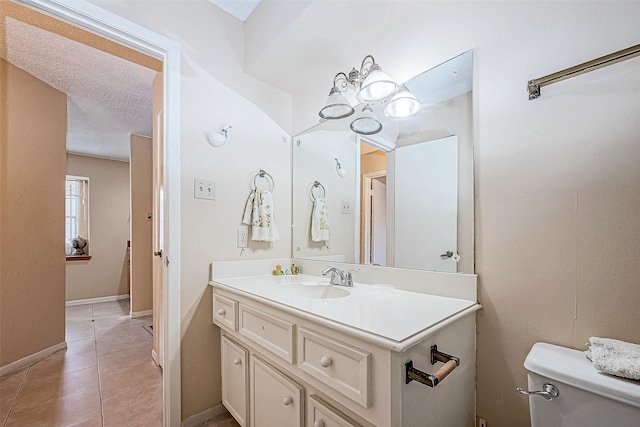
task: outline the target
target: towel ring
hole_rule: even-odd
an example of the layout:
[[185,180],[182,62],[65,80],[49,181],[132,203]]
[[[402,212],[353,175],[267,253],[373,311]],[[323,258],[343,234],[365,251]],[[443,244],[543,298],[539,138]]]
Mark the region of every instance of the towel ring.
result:
[[321,197],[326,197],[326,191],[324,187],[320,182],[316,181],[314,181],[314,183],[311,188],[310,191],[311,196],[314,201],[318,198],[317,197],[313,192],[314,189],[319,189],[323,192],[322,193]]
[[[268,182],[270,179],[271,183],[271,188],[268,188],[269,191],[272,191],[275,185],[274,179],[273,178],[270,174],[265,171],[261,169],[260,169],[258,174],[255,175],[253,181],[253,186],[254,190],[258,189],[256,181],[258,177],[263,178]],[[269,179],[265,178],[268,177]]]

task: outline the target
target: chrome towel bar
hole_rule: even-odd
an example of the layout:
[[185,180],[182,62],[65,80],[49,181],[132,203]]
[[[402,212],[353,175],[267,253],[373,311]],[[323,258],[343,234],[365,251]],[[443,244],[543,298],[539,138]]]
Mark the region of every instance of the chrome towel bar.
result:
[[540,88],[544,86],[548,85],[605,67],[640,55],[640,45],[636,45],[631,47],[581,64],[549,75],[528,81],[527,88],[530,100],[538,99],[541,95]]

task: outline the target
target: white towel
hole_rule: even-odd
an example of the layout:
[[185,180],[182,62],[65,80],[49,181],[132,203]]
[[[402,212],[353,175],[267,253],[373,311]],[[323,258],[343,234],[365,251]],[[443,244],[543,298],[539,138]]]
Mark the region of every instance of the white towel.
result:
[[329,241],[329,222],[326,204],[324,198],[316,198],[313,205],[311,225],[311,237],[314,242]]
[[594,367],[599,371],[625,378],[640,380],[640,345],[630,343],[613,339],[594,337],[589,338],[590,346],[586,353],[588,358],[594,363]]
[[279,233],[275,221],[273,209],[273,199],[270,191],[262,190],[253,190],[250,194],[246,204],[243,219],[243,223],[247,225],[251,225],[251,239],[255,241],[276,241],[279,237]]

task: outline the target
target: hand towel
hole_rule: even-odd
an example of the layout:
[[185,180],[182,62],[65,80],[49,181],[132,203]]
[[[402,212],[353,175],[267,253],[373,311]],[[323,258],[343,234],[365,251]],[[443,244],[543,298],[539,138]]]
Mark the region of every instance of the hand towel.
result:
[[255,241],[276,241],[279,237],[279,233],[275,221],[273,209],[273,200],[271,192],[266,190],[253,190],[250,194],[246,204],[243,219],[243,223],[251,226],[251,239]]
[[325,198],[316,198],[313,205],[311,225],[311,237],[314,242],[329,241],[329,223]]
[[630,343],[613,339],[594,337],[589,338],[590,346],[586,356],[593,362],[595,368],[599,371],[625,378],[640,380],[640,345]]

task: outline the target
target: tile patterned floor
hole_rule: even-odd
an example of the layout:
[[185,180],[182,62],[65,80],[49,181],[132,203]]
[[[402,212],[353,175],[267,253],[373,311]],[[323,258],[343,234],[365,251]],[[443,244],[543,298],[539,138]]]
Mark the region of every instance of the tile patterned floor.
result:
[[66,333],[67,349],[56,353],[48,358],[0,379],[0,427],[70,426],[83,427],[149,427],[162,426],[162,372],[151,359],[152,337],[143,327],[151,324],[151,317],[129,319],[129,304],[127,300],[67,307],[66,314]]
[[[152,338],[148,331],[152,317],[129,319],[129,300],[118,301],[67,307],[66,314],[66,333],[67,349],[54,354],[48,358],[16,372],[0,378],[0,427],[162,427],[162,374],[151,358]],[[200,427],[240,427],[227,412],[204,423]]]

